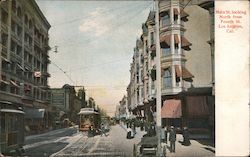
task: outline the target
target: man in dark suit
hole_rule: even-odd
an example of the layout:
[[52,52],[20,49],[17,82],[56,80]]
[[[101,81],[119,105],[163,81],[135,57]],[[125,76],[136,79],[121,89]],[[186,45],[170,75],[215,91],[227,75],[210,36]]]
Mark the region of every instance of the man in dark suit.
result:
[[169,134],[170,148],[170,152],[175,152],[175,148],[176,134],[175,130],[173,126],[171,126],[170,133]]

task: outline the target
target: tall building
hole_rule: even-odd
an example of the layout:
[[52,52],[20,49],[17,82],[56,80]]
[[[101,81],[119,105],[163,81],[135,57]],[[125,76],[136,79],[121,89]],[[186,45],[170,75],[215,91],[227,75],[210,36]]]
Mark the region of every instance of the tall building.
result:
[[70,121],[74,122],[78,122],[78,114],[80,111],[82,103],[81,104],[81,99],[78,97],[74,88],[74,86],[71,86],[67,84],[66,84],[61,88],[52,88],[51,91],[51,105],[58,109],[57,116],[57,121],[62,121],[68,118]]
[[[161,60],[161,72],[162,112],[162,125],[181,127],[187,126],[194,130],[209,130],[211,133],[214,129],[214,101],[214,96],[213,92],[214,80],[213,41],[214,37],[213,24],[213,8],[211,2],[195,0],[188,1],[184,0],[169,0],[167,1],[159,1],[159,13],[160,19],[159,23]],[[156,67],[155,58],[156,54],[155,37],[155,12],[151,11],[145,23],[142,24],[142,34],[140,40],[136,42],[136,47],[131,68],[131,78],[129,94],[131,100],[135,97],[137,101],[131,101],[129,106],[134,106],[132,109],[136,115],[143,115],[144,120],[152,122],[155,118],[156,106],[155,96],[156,92]],[[139,81],[133,81],[137,77]],[[205,8],[210,8],[208,12]],[[135,95],[133,97],[133,91]],[[133,84],[135,88],[133,89]]]
[[7,134],[1,134],[1,137],[6,136],[6,138],[0,139],[11,145],[17,141],[16,137],[24,137],[15,133],[16,126],[23,127],[20,122],[15,120],[18,119],[20,111],[25,111],[25,119],[24,123],[26,131],[41,130],[48,127],[48,114],[49,110],[48,91],[49,88],[48,83],[48,78],[50,75],[48,72],[48,65],[50,62],[48,53],[49,47],[48,43],[49,41],[49,37],[48,32],[51,26],[43,14],[34,0],[27,1],[23,0],[9,0],[5,1],[1,1],[0,10],[0,35],[0,50],[1,54],[0,63],[0,90],[1,124],[1,131],[8,132],[14,137],[7,137]]
[[125,118],[125,119],[129,118],[128,103],[127,95],[126,97],[125,94],[122,99],[119,103],[120,103],[119,108],[119,117],[121,118]]

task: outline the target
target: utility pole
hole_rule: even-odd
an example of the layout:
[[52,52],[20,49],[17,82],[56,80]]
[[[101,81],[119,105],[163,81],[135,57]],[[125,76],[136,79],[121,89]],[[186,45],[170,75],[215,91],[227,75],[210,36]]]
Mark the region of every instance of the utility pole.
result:
[[156,119],[157,137],[158,142],[157,149],[157,155],[158,157],[162,156],[161,141],[161,59],[160,61],[161,56],[160,51],[159,34],[159,0],[155,0],[155,35],[156,53],[156,87],[157,91],[156,96]]

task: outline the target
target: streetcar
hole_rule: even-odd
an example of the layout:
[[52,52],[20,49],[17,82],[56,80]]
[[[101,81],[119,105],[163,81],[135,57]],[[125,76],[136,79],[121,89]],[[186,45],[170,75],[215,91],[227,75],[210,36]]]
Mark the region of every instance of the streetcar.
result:
[[77,114],[80,116],[79,131],[87,131],[91,128],[93,130],[99,130],[100,126],[100,116],[98,112],[93,109],[95,108],[81,108],[80,112]]

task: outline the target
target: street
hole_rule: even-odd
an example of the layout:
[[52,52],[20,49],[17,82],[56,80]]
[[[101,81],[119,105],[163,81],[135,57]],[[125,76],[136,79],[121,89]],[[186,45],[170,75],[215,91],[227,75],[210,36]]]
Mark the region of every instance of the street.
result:
[[43,134],[26,138],[25,152],[24,156],[50,156],[54,157],[69,156],[125,156],[129,157],[132,156],[133,149],[133,145],[139,142],[142,135],[138,135],[133,139],[126,139],[126,130],[119,125],[115,125],[117,126],[112,126],[110,132],[105,136],[100,136],[100,135],[93,137],[88,138],[86,133],[81,132],[77,132],[77,128],[75,127],[63,129],[58,130]]
[[[49,156],[54,157],[84,156],[101,156],[118,157],[116,156],[131,157],[133,154],[133,150],[134,144],[138,144],[141,138],[145,133],[144,131],[140,131],[137,127],[137,133],[133,139],[126,139],[126,129],[124,125],[116,125],[111,127],[111,129],[107,136],[103,135],[103,136],[98,135],[94,137],[88,137],[86,132],[78,132],[77,127],[66,128],[52,131],[43,134],[30,136],[26,137],[26,145],[24,146],[25,152],[24,156],[31,157],[37,156],[41,157],[45,157]],[[168,156],[214,156],[214,147],[207,144],[203,142],[200,142],[195,140],[191,140],[191,146],[183,146],[178,142],[182,140],[182,136],[178,134],[176,144],[176,153],[170,153],[168,148],[166,152]]]

